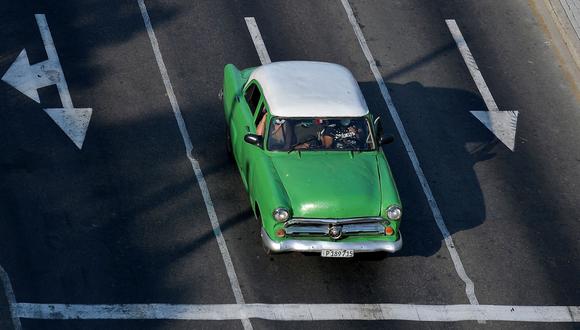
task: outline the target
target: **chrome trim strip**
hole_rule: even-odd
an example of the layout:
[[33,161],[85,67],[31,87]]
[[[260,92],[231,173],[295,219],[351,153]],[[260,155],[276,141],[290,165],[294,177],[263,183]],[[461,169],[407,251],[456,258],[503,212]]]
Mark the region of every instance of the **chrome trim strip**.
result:
[[364,233],[384,234],[385,228],[386,227],[378,223],[371,223],[369,224],[352,224],[344,225],[342,226],[342,230],[343,234]]
[[[381,224],[377,223],[366,223],[362,224],[352,224],[340,225],[342,233],[346,235],[357,234],[384,234],[385,227]],[[294,226],[285,227],[286,233],[288,236],[305,234],[306,235],[316,235],[329,236],[329,225],[294,225]]]
[[273,252],[288,252],[292,251],[301,252],[320,252],[325,249],[342,249],[353,250],[357,253],[364,252],[381,252],[379,251],[394,253],[402,248],[402,236],[399,236],[399,240],[394,242],[384,241],[354,242],[335,242],[308,240],[301,240],[287,239],[281,242],[276,242],[271,239],[265,231],[263,227],[261,230],[261,235],[263,243],[267,248]]
[[285,224],[287,226],[298,224],[345,224],[358,223],[373,222],[386,221],[388,220],[381,217],[368,217],[364,218],[355,218],[333,219],[328,219],[306,218],[293,218],[287,221]]
[[285,229],[287,235],[314,234],[321,235],[328,235],[329,230],[329,226],[291,226],[293,227],[288,227]]

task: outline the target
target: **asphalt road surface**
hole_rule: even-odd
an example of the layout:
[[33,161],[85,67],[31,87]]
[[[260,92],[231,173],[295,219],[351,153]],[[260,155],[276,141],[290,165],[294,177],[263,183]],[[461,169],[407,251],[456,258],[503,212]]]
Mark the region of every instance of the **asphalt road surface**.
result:
[[[157,44],[151,41],[138,0],[3,1],[0,13],[0,76],[8,70],[24,48],[31,66],[48,58],[34,14],[45,14],[75,108],[93,108],[82,150],[77,147],[43,109],[63,107],[56,84],[38,90],[40,104],[6,83],[0,81],[0,264],[8,276],[19,310],[10,312],[10,299],[0,294],[0,328],[10,329],[18,322],[25,329],[139,329],[248,328],[239,318],[215,320],[166,320],[162,313],[153,319],[62,320],[58,313],[19,318],[29,307],[62,304],[98,305],[168,304],[173,305],[262,304],[347,304],[470,305],[475,297],[480,305],[549,306],[579,306],[580,300],[580,96],[532,1],[349,1],[387,88],[454,244],[446,244],[418,176],[341,1],[279,1],[181,0],[145,1]],[[386,258],[371,256],[335,261],[298,253],[266,256],[261,247],[258,230],[241,177],[225,153],[223,107],[217,96],[222,84],[224,64],[232,63],[241,68],[260,65],[260,60],[244,18],[254,17],[272,61],[313,60],[339,63],[350,69],[360,84],[372,113],[382,116],[387,129],[397,140],[385,148],[404,205],[403,250]],[[491,321],[431,322],[380,320],[275,321],[251,318],[253,329],[288,328],[513,328],[575,328],[579,323],[495,322]],[[446,24],[445,19],[455,19],[500,110],[519,110],[514,152],[509,149],[469,112],[488,109]],[[199,162],[227,248],[226,258],[213,229],[207,202],[193,165]],[[177,103],[192,145],[190,161],[175,112]],[[166,74],[161,73],[156,48],[162,56]],[[466,279],[474,284],[474,295],[466,291]]]

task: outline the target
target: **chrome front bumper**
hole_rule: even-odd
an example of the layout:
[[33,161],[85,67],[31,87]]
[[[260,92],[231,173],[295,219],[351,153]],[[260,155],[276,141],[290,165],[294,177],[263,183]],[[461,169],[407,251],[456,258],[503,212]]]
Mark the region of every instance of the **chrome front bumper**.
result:
[[273,252],[289,252],[293,251],[298,252],[320,252],[326,249],[337,249],[354,250],[355,253],[366,252],[385,252],[394,253],[402,248],[402,237],[399,232],[399,238],[396,242],[384,241],[352,242],[337,242],[325,241],[307,240],[287,239],[281,242],[276,242],[271,239],[262,227],[261,234],[262,240],[265,246],[266,247]]

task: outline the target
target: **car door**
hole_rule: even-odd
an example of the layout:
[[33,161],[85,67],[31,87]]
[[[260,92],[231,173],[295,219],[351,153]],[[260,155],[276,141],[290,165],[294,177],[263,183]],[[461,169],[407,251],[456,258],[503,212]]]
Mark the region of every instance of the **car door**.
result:
[[262,103],[262,92],[257,82],[253,81],[247,85],[243,92],[243,96],[239,101],[238,108],[233,113],[233,121],[232,138],[234,155],[237,161],[238,168],[242,176],[244,183],[247,188],[247,165],[253,148],[258,148],[245,142],[243,137],[248,133],[256,133],[255,115]]
[[[259,158],[264,156],[264,146],[260,147],[248,143],[244,143],[242,150],[242,159],[244,159],[244,171],[243,176],[248,185],[251,185],[251,172],[256,162]],[[253,123],[251,127],[251,132],[265,137],[267,133],[268,113],[267,103],[266,103],[263,94],[254,114]],[[262,122],[262,129],[260,134],[259,130],[260,122]],[[252,187],[248,187],[248,191],[251,193]]]

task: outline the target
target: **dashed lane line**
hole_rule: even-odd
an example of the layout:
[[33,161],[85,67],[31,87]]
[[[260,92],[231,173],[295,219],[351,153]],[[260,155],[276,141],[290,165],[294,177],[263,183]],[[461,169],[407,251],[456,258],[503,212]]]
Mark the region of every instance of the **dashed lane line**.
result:
[[441,322],[471,321],[476,320],[524,322],[580,322],[580,306],[526,306],[504,305],[421,305],[399,304],[244,304],[198,305],[144,304],[120,305],[86,305],[17,303],[15,309],[18,317],[28,319],[68,320],[72,319],[91,320],[140,320],[147,319],[224,321],[251,318],[278,321],[309,321],[354,320],[374,321],[379,320],[395,320]]
[[259,57],[261,63],[266,64],[271,63],[271,60],[264,42],[254,17],[245,17],[245,20],[252,39]]
[[467,274],[465,270],[452,238],[447,228],[440,210],[426,178],[421,167],[417,156],[409,138],[381,74],[379,71],[373,56],[368,46],[365,38],[353,12],[348,0],[341,0],[343,6],[364,54],[368,62],[394,123],[401,138],[426,197],[432,213],[439,229],[443,236],[447,248],[450,254],[457,273],[460,278],[465,284],[465,291],[469,301],[473,305],[479,305],[475,292],[474,284]]
[[[244,304],[245,302],[233,264],[227,245],[223,236],[206,181],[198,161],[193,157],[193,146],[177,100],[173,90],[167,70],[160,51],[159,45],[152,26],[151,22],[144,0],[138,0],[139,5],[144,22],[165,87],[185,146],[187,156],[190,161],[203,197],[207,211],[218,246],[224,262],[232,290],[237,304]],[[242,317],[241,318],[244,329],[253,329],[249,319]]]
[[0,266],[0,280],[4,290],[5,298],[6,298],[11,319],[14,330],[20,330],[22,329],[20,320],[17,315],[16,308],[16,300],[15,295],[13,291],[12,285],[8,275],[2,266]]

